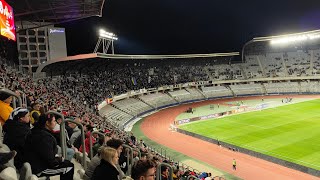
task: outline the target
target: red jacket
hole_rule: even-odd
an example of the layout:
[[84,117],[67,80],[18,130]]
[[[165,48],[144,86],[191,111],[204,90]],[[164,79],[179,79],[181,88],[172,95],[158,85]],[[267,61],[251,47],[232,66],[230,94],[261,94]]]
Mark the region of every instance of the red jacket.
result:
[[[91,134],[89,131],[86,135],[87,138],[85,140],[85,150],[89,155],[90,149],[89,138]],[[95,138],[91,136],[92,142],[92,147],[94,145],[96,141]],[[83,153],[82,150],[82,146],[81,144],[79,151]]]

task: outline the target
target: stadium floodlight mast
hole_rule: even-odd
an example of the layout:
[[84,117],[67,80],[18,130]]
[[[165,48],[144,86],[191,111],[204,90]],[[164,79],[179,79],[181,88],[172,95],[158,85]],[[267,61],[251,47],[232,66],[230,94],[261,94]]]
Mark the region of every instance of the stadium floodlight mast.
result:
[[94,50],[94,53],[97,53],[102,43],[102,49],[103,49],[102,53],[107,54],[108,51],[110,46],[111,46],[111,51],[113,55],[114,53],[114,41],[118,40],[117,36],[114,33],[108,32],[102,29],[100,29],[99,32],[99,38]]

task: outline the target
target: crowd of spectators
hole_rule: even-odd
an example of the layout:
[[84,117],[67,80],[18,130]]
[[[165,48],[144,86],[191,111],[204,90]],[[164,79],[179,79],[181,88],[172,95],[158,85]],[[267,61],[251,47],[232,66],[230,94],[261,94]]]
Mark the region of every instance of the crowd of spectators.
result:
[[[67,62],[52,64],[44,69],[48,76],[56,77],[58,76],[64,78],[54,78],[59,87],[62,91],[67,92],[71,95],[84,103],[91,109],[95,107],[97,102],[101,102],[107,97],[122,94],[134,90],[145,89],[190,82],[205,81],[210,80],[209,74],[204,67],[211,67],[215,64],[223,63],[225,61],[213,61],[210,59],[198,58],[200,59],[188,59],[172,61],[168,60],[150,60],[151,62],[146,62],[142,60],[133,62],[129,61],[99,60],[100,59],[76,62]],[[228,71],[230,67],[227,67],[219,73],[221,75],[230,74],[233,73]],[[95,96],[91,97],[93,93]]]
[[[72,158],[81,153],[90,154],[89,141],[90,137],[94,145],[93,150],[94,157],[91,160],[87,168],[83,177],[85,179],[103,179],[111,174],[113,175],[114,179],[121,179],[129,171],[127,161],[127,148],[123,149],[124,143],[134,149],[134,164],[131,170],[132,176],[126,178],[139,179],[144,176],[147,179],[154,179],[157,165],[162,162],[170,164],[175,168],[172,175],[175,179],[187,178],[190,175],[201,175],[192,171],[179,169],[178,164],[158,153],[152,150],[142,141],[136,139],[132,134],[130,135],[107,122],[93,111],[86,105],[97,103],[97,99],[93,98],[94,91],[99,84],[98,77],[88,75],[87,82],[82,79],[60,77],[55,79],[49,78],[35,81],[26,74],[20,72],[1,61],[0,76],[1,87],[6,88],[14,92],[19,96],[25,94],[26,100],[22,106],[13,110],[12,105],[13,97],[4,93],[0,93],[0,116],[4,137],[2,146],[7,146],[11,151],[4,153],[0,153],[0,164],[1,170],[11,167],[17,169],[18,172],[25,162],[29,162],[32,169],[32,173],[38,177],[60,175],[60,179],[73,179],[74,173],[74,166],[71,162]],[[67,145],[67,155],[64,160],[61,153],[60,128],[61,118],[52,114],[46,114],[48,110],[60,112],[66,117],[83,125],[85,132],[85,152],[82,152],[80,130],[76,124],[72,123],[66,123]],[[162,179],[169,179],[169,170],[163,166],[161,172]],[[96,135],[90,135],[94,131],[99,131],[105,135],[105,139]],[[14,164],[1,166],[14,157]],[[142,154],[140,159],[137,152]],[[93,82],[91,78],[98,78]],[[202,175],[202,177],[206,177],[207,173]]]

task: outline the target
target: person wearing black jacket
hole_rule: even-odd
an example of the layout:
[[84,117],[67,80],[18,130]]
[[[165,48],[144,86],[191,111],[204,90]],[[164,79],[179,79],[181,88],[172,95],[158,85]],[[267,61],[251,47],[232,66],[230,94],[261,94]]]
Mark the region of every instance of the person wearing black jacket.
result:
[[101,151],[101,159],[100,163],[96,168],[91,178],[91,180],[106,180],[104,179],[113,180],[119,180],[119,172],[116,167],[116,164],[118,164],[118,161],[119,157],[117,152],[114,148],[108,147],[104,147]]
[[3,127],[4,135],[4,141],[3,143],[7,145],[10,149],[10,150],[14,150],[18,153],[17,154],[14,160],[14,164],[18,170],[19,169],[20,169],[24,163],[23,158],[23,150],[27,136],[31,133],[30,126],[29,127],[30,116],[28,110],[23,108],[17,108],[15,109],[14,109],[9,118],[5,123]]
[[39,177],[46,176],[51,176],[60,175],[60,180],[72,180],[74,172],[74,165],[70,161],[64,160],[60,157],[56,157],[57,151],[57,143],[56,139],[52,136],[51,132],[54,128],[56,124],[55,117],[50,114],[46,115],[41,115],[38,122],[36,123],[34,128],[32,129],[31,133],[27,138],[24,150],[25,157],[25,161],[30,163],[32,168],[32,172]]

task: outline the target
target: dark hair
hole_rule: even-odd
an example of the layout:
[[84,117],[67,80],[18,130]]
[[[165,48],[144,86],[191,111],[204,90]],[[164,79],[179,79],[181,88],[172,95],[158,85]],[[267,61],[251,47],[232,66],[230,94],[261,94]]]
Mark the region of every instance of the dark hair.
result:
[[155,164],[150,160],[139,160],[132,168],[132,172],[131,176],[134,180],[138,180],[141,176],[145,176],[148,170],[155,167]]
[[107,141],[107,146],[117,149],[123,144],[123,141],[119,139],[109,139],[111,140]]
[[40,104],[36,102],[31,104],[32,109],[34,109],[35,106]]
[[1,92],[0,95],[0,100],[3,101],[9,98],[11,95],[4,92]]
[[105,137],[103,136],[99,136],[98,143],[101,145],[103,145],[104,141],[105,141]]
[[35,127],[40,128],[45,128],[46,121],[47,122],[52,122],[52,121],[54,117],[54,115],[50,114],[46,114],[48,115],[40,115],[39,117],[39,121],[35,123]]
[[168,168],[167,166],[161,166],[161,173],[166,171]]
[[147,157],[148,155],[148,153],[143,153],[142,151],[141,156],[142,157]]
[[93,129],[94,128],[90,125],[86,125],[87,130],[91,132]]

